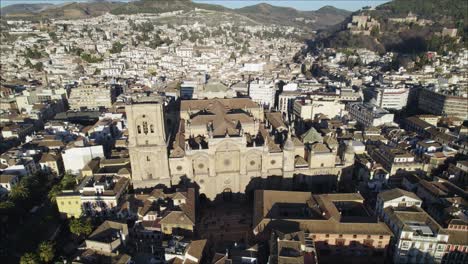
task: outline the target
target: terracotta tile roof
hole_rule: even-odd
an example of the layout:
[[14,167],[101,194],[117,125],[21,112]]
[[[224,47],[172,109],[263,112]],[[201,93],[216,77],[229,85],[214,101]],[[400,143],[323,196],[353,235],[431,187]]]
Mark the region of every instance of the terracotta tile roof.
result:
[[49,153],[43,153],[39,162],[41,163],[48,162],[52,162],[57,161],[57,157],[56,156]]
[[162,217],[162,218],[160,222],[162,224],[170,224],[187,225],[191,225],[193,226],[195,224],[184,212],[180,211],[171,211]]
[[[187,254],[197,259],[199,264],[200,261],[201,262],[203,254],[204,251],[207,243],[207,240],[205,239],[201,239],[203,240],[193,240],[189,245],[187,248],[186,253]],[[186,261],[183,262],[186,263]]]
[[10,183],[16,176],[17,178],[17,175],[7,174],[1,174],[0,177],[0,183]]
[[180,111],[198,111],[206,109],[211,109],[215,105],[222,105],[226,109],[234,109],[255,108],[259,108],[258,104],[254,102],[248,98],[234,98],[230,99],[219,99],[197,100],[185,100],[181,101],[181,106]]
[[379,196],[383,201],[387,201],[395,199],[399,197],[404,196],[410,197],[417,200],[421,201],[421,200],[417,195],[412,192],[406,191],[399,188],[395,188],[393,189],[384,191],[378,194],[378,198]]
[[38,146],[51,147],[59,147],[61,148],[65,146],[65,144],[60,140],[43,140],[39,142],[38,141]]
[[274,129],[285,129],[287,128],[283,121],[282,114],[281,112],[268,112],[270,113],[266,113],[265,115],[270,124],[272,125]]
[[[351,221],[342,222],[340,213],[334,203],[339,201],[362,204],[363,199],[361,195],[357,194],[336,194],[314,195],[308,192],[269,191],[265,190],[259,190],[255,192],[254,213],[254,226],[264,225],[268,228],[273,229],[284,227],[285,221],[291,222],[297,226],[302,230],[313,233],[350,234],[373,234],[386,235],[391,236],[391,232],[385,223],[377,221],[368,217]],[[297,210],[302,212],[302,208],[309,208],[307,215],[281,215],[281,205],[289,210],[292,208],[298,208]]]
[[314,151],[316,153],[330,153],[331,151],[325,144],[321,143],[316,143],[312,145],[312,151]]

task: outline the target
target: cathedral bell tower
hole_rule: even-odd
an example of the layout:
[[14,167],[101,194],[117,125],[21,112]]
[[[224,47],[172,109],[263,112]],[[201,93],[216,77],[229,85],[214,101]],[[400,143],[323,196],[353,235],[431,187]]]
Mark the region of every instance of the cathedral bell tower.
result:
[[132,170],[132,181],[135,188],[143,188],[152,187],[158,184],[163,184],[170,185],[170,177],[168,159],[168,152],[166,144],[166,137],[164,113],[164,98],[157,96],[150,95],[140,97],[132,98],[131,102],[126,105],[126,112],[128,123],[129,145],[128,145]]
[[283,147],[283,165],[284,177],[288,178],[292,178],[295,168],[295,146],[292,140],[291,135],[292,131],[288,131],[287,139]]

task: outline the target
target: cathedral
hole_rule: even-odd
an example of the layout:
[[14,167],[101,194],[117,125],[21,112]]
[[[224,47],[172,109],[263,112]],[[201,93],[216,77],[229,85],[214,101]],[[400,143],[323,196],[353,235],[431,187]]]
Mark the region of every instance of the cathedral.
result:
[[339,176],[343,168],[351,166],[354,161],[354,154],[348,145],[341,154],[338,150],[338,143],[334,138],[313,142],[303,142],[300,137],[296,137],[283,121],[281,113],[277,112],[264,113],[263,108],[248,98],[215,99],[205,100],[182,100],[176,115],[170,115],[164,97],[153,95],[146,95],[133,98],[126,106],[126,113],[128,121],[128,144],[132,170],[132,180],[134,188],[146,188],[161,184],[170,185],[178,183],[183,176],[199,184],[201,192],[211,199],[224,192],[243,193],[250,182],[255,178],[265,179],[269,176],[278,176],[290,180],[297,175],[301,175],[300,180],[307,181],[307,176],[330,174]]

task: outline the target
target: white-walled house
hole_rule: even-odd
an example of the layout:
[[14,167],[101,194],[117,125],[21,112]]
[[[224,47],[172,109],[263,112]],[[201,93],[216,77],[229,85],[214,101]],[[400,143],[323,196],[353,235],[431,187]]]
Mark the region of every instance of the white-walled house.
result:
[[378,194],[377,198],[376,207],[376,214],[380,216],[384,208],[390,207],[409,207],[413,206],[421,207],[422,201],[415,193],[403,190],[399,188],[388,190],[382,192]]
[[63,151],[62,156],[63,162],[65,167],[65,171],[69,171],[74,174],[78,174],[83,167],[91,160],[98,157],[104,158],[104,151],[102,145],[94,145],[96,146],[76,147],[68,148]]

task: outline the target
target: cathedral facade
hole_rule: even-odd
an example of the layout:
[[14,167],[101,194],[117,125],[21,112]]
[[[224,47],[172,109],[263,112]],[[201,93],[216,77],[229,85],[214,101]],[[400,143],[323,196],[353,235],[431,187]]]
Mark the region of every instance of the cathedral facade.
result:
[[[326,146],[320,142],[320,153],[309,151],[299,139],[292,136],[279,113],[264,113],[263,108],[247,98],[199,100],[182,100],[178,116],[169,120],[165,116],[165,108],[163,99],[155,96],[146,96],[134,99],[126,107],[129,137],[129,149],[132,168],[132,181],[135,188],[144,188],[162,184],[169,185],[178,183],[183,176],[199,184],[201,192],[211,199],[224,192],[243,192],[253,178],[265,178],[269,176],[279,176],[290,179],[297,173],[314,175],[317,171],[339,173],[335,163],[337,152],[331,149],[324,154]],[[176,122],[175,131],[171,133],[166,128],[166,122]],[[321,161],[317,166],[314,157]]]

